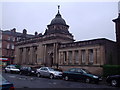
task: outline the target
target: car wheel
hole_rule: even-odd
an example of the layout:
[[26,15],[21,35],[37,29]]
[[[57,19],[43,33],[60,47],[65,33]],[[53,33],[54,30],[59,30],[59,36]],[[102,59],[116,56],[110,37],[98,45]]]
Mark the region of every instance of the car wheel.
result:
[[111,79],[111,85],[113,86],[117,86],[118,84],[117,80],[113,79],[112,81]]
[[69,77],[67,76],[66,75],[64,79],[67,81],[69,80]]
[[37,77],[41,77],[41,74],[39,73],[37,73]]
[[52,74],[51,73],[49,78],[52,79],[54,78],[54,75]]
[[86,83],[90,83],[91,82],[90,78],[86,78],[85,81]]
[[94,81],[95,84],[99,84],[99,81]]
[[27,73],[28,76],[30,76],[30,73]]
[[18,73],[21,75],[22,75],[22,72]]
[[10,71],[11,75],[13,72],[14,71]]
[[5,72],[6,73],[7,73],[6,69]]

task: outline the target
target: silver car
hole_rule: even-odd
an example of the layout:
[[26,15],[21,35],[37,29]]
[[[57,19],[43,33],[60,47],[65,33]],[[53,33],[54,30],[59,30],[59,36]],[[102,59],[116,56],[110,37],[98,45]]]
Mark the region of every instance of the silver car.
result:
[[12,73],[14,72],[19,73],[20,71],[20,70],[17,65],[9,65],[5,67],[5,73],[9,72]]
[[38,69],[37,68],[36,74],[37,72],[37,77],[42,77],[40,76],[49,77],[51,79],[59,77],[60,79],[62,76],[62,71],[58,71],[50,67],[42,67]]

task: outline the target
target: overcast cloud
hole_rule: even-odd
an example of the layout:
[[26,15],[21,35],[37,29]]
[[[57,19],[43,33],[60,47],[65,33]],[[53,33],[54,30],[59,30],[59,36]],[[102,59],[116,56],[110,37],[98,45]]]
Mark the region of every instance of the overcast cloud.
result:
[[57,13],[57,5],[60,5],[60,12],[62,16],[65,20],[68,25],[70,26],[69,31],[73,34],[75,39],[80,41],[82,40],[86,40],[100,38],[105,38],[116,41],[115,40],[115,24],[111,21],[114,19],[118,17],[118,3],[116,2],[3,2],[2,5],[2,23],[0,28],[4,30],[9,30],[13,28],[16,28],[18,32],[22,32],[23,29],[27,29],[29,34],[34,34],[35,30],[36,31],[39,33],[44,33],[45,29],[46,29],[48,24],[50,24],[51,20],[54,18]]

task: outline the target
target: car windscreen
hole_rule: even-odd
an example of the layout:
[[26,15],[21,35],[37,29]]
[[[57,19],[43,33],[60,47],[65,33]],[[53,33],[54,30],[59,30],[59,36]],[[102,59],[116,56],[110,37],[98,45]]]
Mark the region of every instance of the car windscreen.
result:
[[15,65],[16,68],[19,69],[20,69],[20,66],[19,65]]
[[91,73],[89,71],[85,69],[80,69],[84,72],[82,73]]
[[10,67],[13,69],[18,69],[14,66]]
[[56,71],[52,68],[49,68],[50,71]]

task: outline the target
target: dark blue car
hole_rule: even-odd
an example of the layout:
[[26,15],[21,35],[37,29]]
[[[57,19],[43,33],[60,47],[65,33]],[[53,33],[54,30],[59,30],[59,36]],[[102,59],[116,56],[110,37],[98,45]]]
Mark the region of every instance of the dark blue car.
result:
[[75,80],[80,80],[85,82],[88,83],[92,82],[99,83],[100,80],[101,82],[102,78],[101,77],[93,74],[88,71],[88,70],[80,68],[72,68],[67,71],[64,71],[63,74],[63,79],[68,80],[72,79]]
[[0,76],[0,90],[14,90],[14,85],[8,81],[1,75]]
[[120,86],[120,75],[111,75],[107,77],[106,82],[110,84],[111,85],[117,87],[115,86]]

